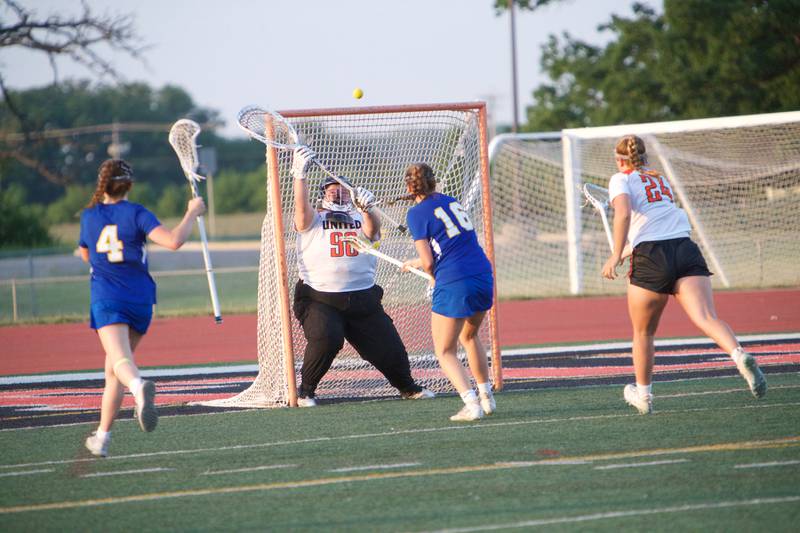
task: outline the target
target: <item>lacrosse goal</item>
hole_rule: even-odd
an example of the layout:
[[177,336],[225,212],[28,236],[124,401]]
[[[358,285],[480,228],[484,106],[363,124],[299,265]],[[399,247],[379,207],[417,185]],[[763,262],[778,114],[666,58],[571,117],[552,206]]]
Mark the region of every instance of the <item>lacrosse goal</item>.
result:
[[[405,193],[404,171],[411,162],[425,162],[431,165],[438,179],[438,190],[460,199],[474,223],[480,241],[491,261],[493,248],[489,189],[485,105],[481,103],[279,111],[296,128],[302,142],[312,147],[321,163],[332,171],[349,178],[355,186],[366,187],[385,203],[381,207],[394,219],[404,222],[409,203],[391,201]],[[296,375],[306,343],[301,328],[291,311],[294,285],[298,278],[293,223],[293,192],[290,171],[293,154],[289,151],[266,148],[267,206],[262,228],[258,289],[258,374],[251,386],[235,397],[204,403],[219,406],[275,407],[296,404]],[[452,390],[436,362],[430,331],[430,302],[425,298],[427,281],[417,276],[401,272],[394,264],[378,260],[377,283],[384,288],[384,307],[393,320],[408,350],[413,376],[418,383],[436,392]],[[397,392],[374,367],[362,360],[347,342],[316,391],[318,398],[359,398],[396,396]],[[415,256],[412,238],[384,222],[380,251],[399,260]],[[495,388],[503,386],[494,306],[479,335],[489,354]],[[313,201],[325,174],[312,164],[307,173]]]
[[717,287],[754,288],[789,286],[800,284],[800,216],[800,112],[770,114],[564,130],[560,132],[495,136],[490,146],[494,209],[495,257],[500,298],[526,298],[584,294],[606,294],[625,291],[625,285],[602,278],[598,273],[609,254],[601,219],[591,208],[581,208],[583,197],[577,186],[589,182],[606,188],[610,177],[616,170],[613,155],[615,142],[625,134],[636,134],[645,140],[650,164],[668,178],[676,194],[676,202],[687,212],[693,227],[692,237],[702,248]]

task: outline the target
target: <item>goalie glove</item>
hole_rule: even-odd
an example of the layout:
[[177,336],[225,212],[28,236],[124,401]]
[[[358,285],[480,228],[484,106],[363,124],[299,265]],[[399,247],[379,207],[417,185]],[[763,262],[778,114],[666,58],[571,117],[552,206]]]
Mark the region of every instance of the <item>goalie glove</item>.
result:
[[309,146],[300,146],[295,149],[293,153],[293,161],[291,171],[292,176],[296,179],[303,180],[306,178],[305,171],[310,161],[316,157],[315,153]]
[[356,187],[354,193],[355,191],[354,203],[360,212],[366,212],[373,208],[378,202],[376,196],[370,191],[362,187]]

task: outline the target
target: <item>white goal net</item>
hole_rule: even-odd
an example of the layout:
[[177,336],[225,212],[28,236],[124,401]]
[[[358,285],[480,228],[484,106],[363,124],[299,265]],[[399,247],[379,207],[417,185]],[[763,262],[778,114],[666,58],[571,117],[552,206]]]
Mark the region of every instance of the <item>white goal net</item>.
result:
[[[482,245],[491,259],[491,227],[484,103],[292,111],[281,112],[295,127],[303,143],[310,145],[327,168],[374,192],[379,199],[389,202],[405,194],[404,171],[411,162],[425,162],[431,165],[438,179],[437,190],[458,198],[468,211]],[[291,312],[293,289],[298,278],[293,223],[293,192],[290,172],[292,152],[267,149],[267,210],[262,227],[258,290],[258,376],[249,388],[233,398],[209,402],[205,405],[267,407],[288,405],[295,394],[295,374],[299,374],[305,342],[301,327]],[[394,322],[408,351],[413,376],[418,383],[436,392],[450,391],[449,383],[439,369],[434,353],[430,331],[430,303],[426,297],[426,281],[414,275],[401,273],[395,265],[378,260],[377,283],[384,288],[383,306]],[[318,398],[359,398],[397,396],[397,392],[374,367],[362,360],[347,342],[316,391]],[[398,259],[415,257],[413,238],[394,229],[384,220],[380,251]],[[502,384],[496,335],[496,314],[492,311],[479,335],[491,355],[495,385]],[[312,164],[307,175],[313,200],[325,175]],[[395,220],[404,222],[409,202],[381,206]]]
[[646,142],[650,165],[665,174],[675,191],[677,203],[686,211],[693,225],[692,238],[703,248],[716,287],[749,288],[796,286],[800,281],[800,112],[566,130],[552,133],[504,135],[495,138],[490,146],[497,278],[499,298],[532,298],[580,294],[610,294],[625,291],[625,284],[602,279],[599,272],[609,253],[600,218],[591,208],[582,208],[583,198],[576,186],[586,182],[607,187],[608,179],[616,170],[612,154],[616,140],[625,134],[637,134]]

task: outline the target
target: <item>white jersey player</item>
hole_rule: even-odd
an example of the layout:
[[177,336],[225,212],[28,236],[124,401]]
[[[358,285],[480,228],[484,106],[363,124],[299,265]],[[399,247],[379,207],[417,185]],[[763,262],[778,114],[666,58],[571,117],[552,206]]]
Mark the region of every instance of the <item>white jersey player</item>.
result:
[[695,325],[731,356],[755,397],[760,398],[766,393],[767,383],[754,357],[743,350],[730,327],[716,315],[710,280],[711,274],[699,248],[689,237],[691,227],[684,211],[674,204],[674,196],[667,179],[647,167],[645,143],[637,136],[627,135],[616,143],[614,155],[619,172],[612,176],[609,183],[610,203],[614,209],[613,252],[602,269],[602,275],[609,279],[615,279],[617,266],[621,264],[626,241],[630,241],[632,250],[628,289],[628,309],[633,328],[633,356],[636,384],[626,385],[623,399],[641,413],[646,414],[652,411],[652,373],[654,361],[654,338],[662,312],[672,294]]
[[297,234],[296,242],[300,280],[295,285],[293,311],[302,326],[307,342],[301,370],[301,382],[298,394],[298,405],[308,407],[316,405],[316,389],[346,340],[354,347],[361,357],[375,366],[400,393],[403,398],[420,399],[434,397],[433,393],[416,384],[411,375],[407,352],[393,323],[382,307],[383,289],[375,283],[376,257],[361,253],[343,238],[349,236],[362,236],[376,242],[380,237],[380,220],[371,210],[376,203],[376,197],[366,189],[356,188],[355,205],[348,190],[330,176],[322,184],[320,206],[317,210],[311,205],[305,169],[314,154],[307,146],[295,149],[292,172],[294,177],[294,223]]

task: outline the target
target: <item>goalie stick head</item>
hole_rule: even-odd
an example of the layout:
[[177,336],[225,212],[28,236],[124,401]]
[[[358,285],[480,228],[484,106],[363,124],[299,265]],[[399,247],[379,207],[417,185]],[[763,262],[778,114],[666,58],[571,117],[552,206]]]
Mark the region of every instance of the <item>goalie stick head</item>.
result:
[[252,138],[275,148],[292,150],[300,145],[299,137],[293,126],[281,114],[253,105],[249,105],[241,109],[237,115],[237,125]]

